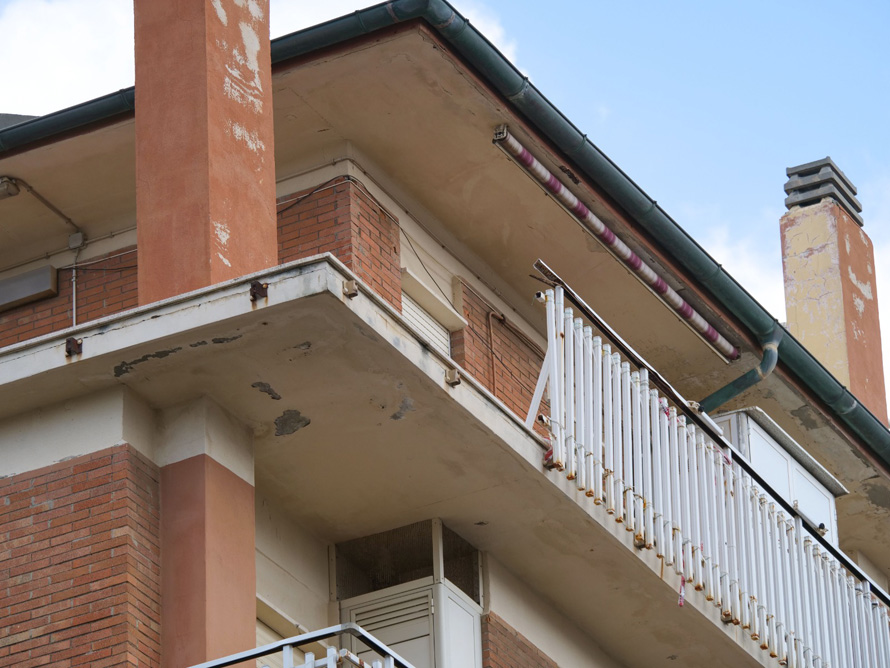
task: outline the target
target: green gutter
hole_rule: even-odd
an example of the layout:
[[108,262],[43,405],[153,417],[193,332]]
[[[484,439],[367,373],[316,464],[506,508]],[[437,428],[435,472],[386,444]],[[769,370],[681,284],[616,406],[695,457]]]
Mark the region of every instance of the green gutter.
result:
[[[774,318],[726,272],[669,216],[560,112],[489,42],[444,0],[392,0],[275,40],[271,44],[272,63],[276,64],[413,19],[423,19],[550,141],[582,170],[588,178],[599,185],[636,221],[763,344],[770,340],[775,324]],[[890,431],[822,366],[798,341],[785,330],[778,348],[780,363],[797,377],[890,469]],[[0,153],[94,122],[133,111],[133,88],[0,131]]]

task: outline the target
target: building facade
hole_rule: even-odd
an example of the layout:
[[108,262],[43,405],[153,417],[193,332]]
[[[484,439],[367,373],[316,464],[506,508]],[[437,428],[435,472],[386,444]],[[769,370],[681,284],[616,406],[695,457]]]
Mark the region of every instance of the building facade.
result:
[[[889,666],[890,446],[880,360],[872,255],[851,184],[831,161],[789,169],[789,211],[782,223],[789,302],[796,309],[786,330],[446,2],[396,0],[269,42],[267,6],[236,0],[186,3],[136,2],[136,87],[0,131],[0,666],[191,666],[336,624],[356,623],[416,666]],[[299,646],[296,664],[335,645],[371,660],[362,644],[346,636]],[[816,229],[835,245],[816,262],[802,239]],[[824,346],[821,322],[837,324],[841,346]],[[283,665],[278,651],[255,665]]]

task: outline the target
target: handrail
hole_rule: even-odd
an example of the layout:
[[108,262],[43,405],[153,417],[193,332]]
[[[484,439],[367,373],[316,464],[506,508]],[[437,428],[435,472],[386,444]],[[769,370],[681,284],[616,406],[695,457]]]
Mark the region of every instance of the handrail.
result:
[[739,463],[740,467],[792,517],[799,518],[809,528],[813,538],[825,550],[831,553],[843,566],[860,580],[870,583],[871,591],[890,608],[890,595],[881,588],[839,549],[819,534],[808,518],[803,516],[767,483],[742,453],[721,434],[708,416],[693,409],[692,405],[651,365],[609,325],[552,269],[543,260],[539,259],[535,262],[534,267],[548,283],[562,288],[567,299],[593,324],[636,366],[648,371],[650,382],[657,387],[679,408],[683,409],[685,415],[713,440],[731,453],[732,459]]
[[273,654],[286,648],[296,647],[309,644],[344,634],[350,635],[358,639],[371,649],[385,657],[392,658],[392,665],[399,668],[414,668],[412,664],[355,623],[347,622],[296,636],[232,655],[192,666],[192,668],[222,668]]

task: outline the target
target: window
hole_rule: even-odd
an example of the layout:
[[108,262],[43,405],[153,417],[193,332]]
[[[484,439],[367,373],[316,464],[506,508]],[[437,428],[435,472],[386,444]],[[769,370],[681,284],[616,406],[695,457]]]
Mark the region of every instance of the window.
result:
[[749,461],[757,472],[786,502],[795,507],[814,528],[824,527],[825,539],[838,546],[835,498],[847,493],[846,489],[763,411],[756,408],[747,408],[715,416],[714,420],[723,430],[726,437]]

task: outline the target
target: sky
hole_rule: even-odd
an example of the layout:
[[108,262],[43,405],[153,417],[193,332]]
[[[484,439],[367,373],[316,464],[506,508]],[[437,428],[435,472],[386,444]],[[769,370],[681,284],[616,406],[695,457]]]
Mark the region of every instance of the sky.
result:
[[[877,291],[885,299],[882,328],[886,356],[885,377],[890,379],[890,180],[890,6],[886,0],[851,0],[841,3],[818,0],[748,0],[744,1],[642,0],[623,2],[591,0],[453,0],[454,6],[484,34],[583,132],[677,221],[779,320],[785,321],[778,221],[783,213],[785,168],[829,156],[857,187],[866,229],[876,248]],[[0,89],[0,113],[42,115],[134,84],[132,0],[0,0],[0,62],[7,63]],[[371,5],[360,0],[271,0],[271,31],[273,38]]]

